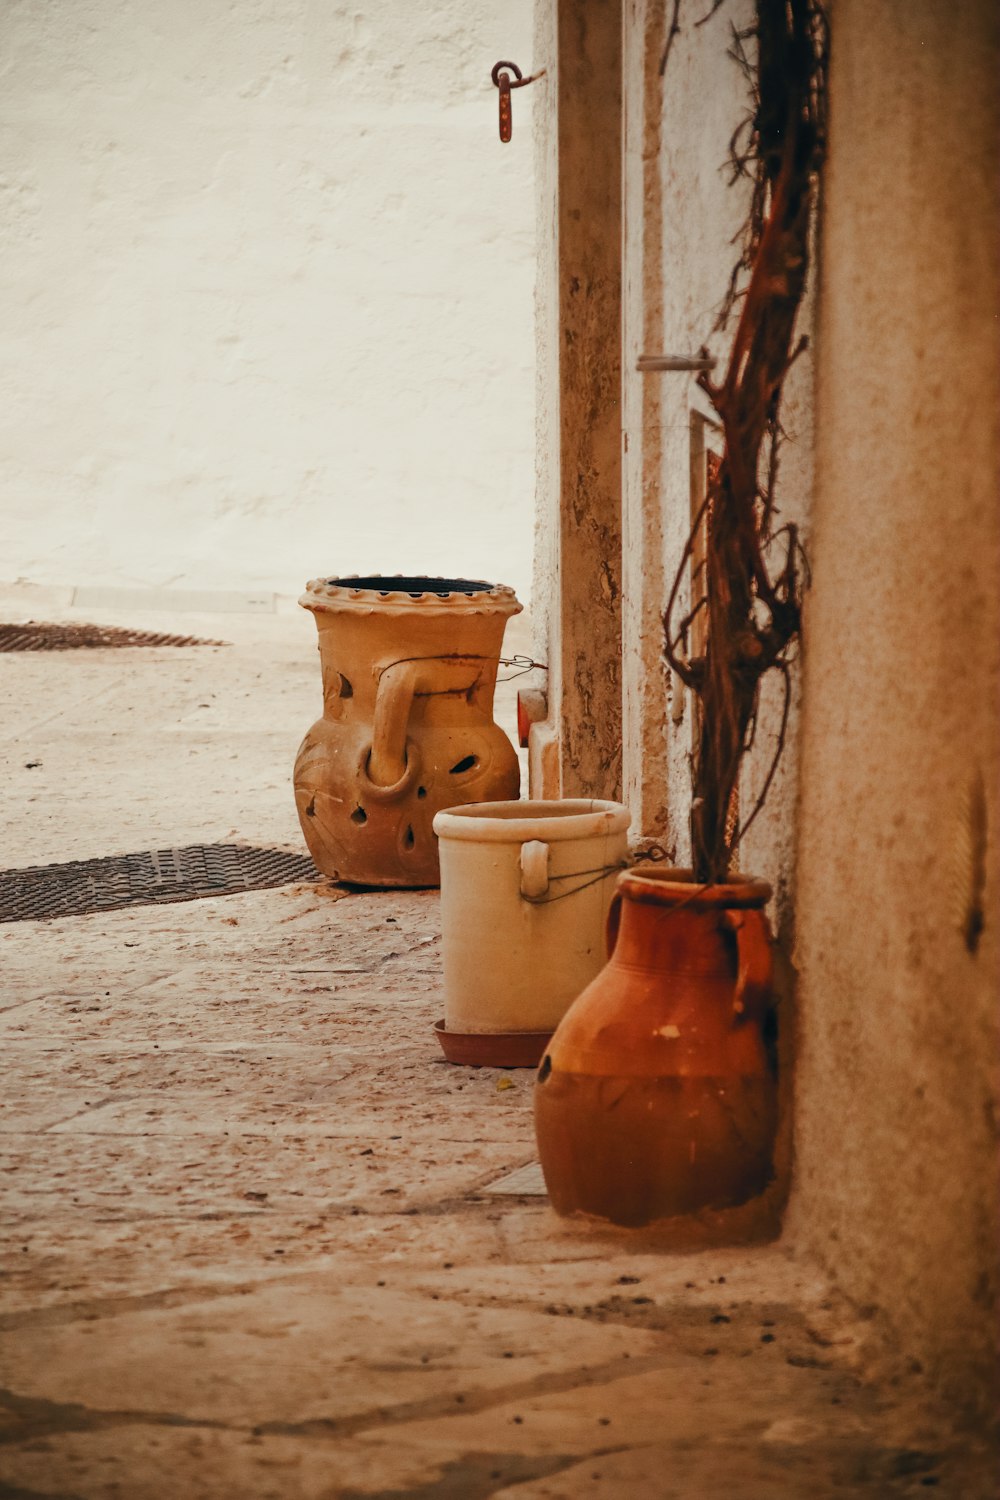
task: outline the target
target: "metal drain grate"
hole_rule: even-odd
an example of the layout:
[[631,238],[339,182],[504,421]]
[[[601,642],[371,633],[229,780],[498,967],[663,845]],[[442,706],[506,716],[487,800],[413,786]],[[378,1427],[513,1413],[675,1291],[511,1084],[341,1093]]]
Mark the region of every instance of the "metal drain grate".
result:
[[30,621],[23,624],[0,624],[0,652],[57,651],[86,648],[224,646],[227,642],[193,637],[79,623],[55,624]]
[[271,849],[224,844],[200,845],[12,870],[0,871],[0,923],[81,915],[133,906],[193,900],[322,879],[308,856]]

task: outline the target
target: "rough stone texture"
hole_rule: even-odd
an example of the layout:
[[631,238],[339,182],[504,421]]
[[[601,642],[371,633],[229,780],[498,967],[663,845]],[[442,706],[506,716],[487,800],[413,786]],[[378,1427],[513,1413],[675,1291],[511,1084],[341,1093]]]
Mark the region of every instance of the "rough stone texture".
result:
[[[625,1236],[556,1220],[541,1198],[493,1198],[485,1188],[534,1159],[530,1074],[448,1068],[429,1029],[441,1006],[436,893],[357,893],[305,886],[4,929],[0,1037],[5,1059],[0,1124],[3,1205],[0,1493],[54,1500],[162,1500],[163,1494],[254,1500],[352,1500],[363,1495],[431,1500],[733,1496],[737,1500],[917,1496],[929,1485],[955,1500],[990,1500],[982,1455],[906,1393],[864,1385],[866,1326],[849,1318],[813,1273],[775,1247],[730,1249],[725,1224],[699,1223],[669,1235]],[[224,651],[74,653],[0,661],[8,804],[21,814],[2,834],[9,861],[232,835],[296,843],[289,773],[296,738],[320,699],[311,621],[281,616],[199,622],[238,639]],[[19,595],[0,592],[8,616]],[[43,613],[33,593],[22,613]]]
[[548,69],[545,91],[537,101],[540,222],[537,335],[540,349],[539,403],[538,537],[533,598],[538,600],[536,649],[548,665],[548,723],[532,726],[532,744],[558,743],[558,762],[553,775],[535,774],[535,795],[619,799],[621,792],[621,418],[620,414],[621,224],[621,0],[600,0],[584,9],[570,0],[548,0],[537,8],[536,59]]
[[660,165],[663,146],[663,81],[659,69],[668,25],[665,6],[640,0],[630,0],[625,9],[623,36],[622,443],[622,601],[623,796],[633,816],[636,833],[653,838],[669,837],[669,751],[668,681],[660,622],[667,594],[664,518],[660,495],[663,455],[663,377],[639,375],[635,364],[640,354],[663,352],[663,185]]
[[[829,167],[826,181],[819,308],[814,584],[808,603],[796,961],[801,972],[797,1168],[791,1223],[797,1239],[817,1252],[855,1299],[881,1309],[911,1355],[957,1398],[993,1407],[996,1320],[998,776],[1000,744],[997,484],[1000,467],[997,244],[1000,233],[1000,11],[987,4],[837,2],[833,20]],[[986,925],[972,953],[962,932],[979,902]]]
[[433,5],[337,0],[210,0],[196,7],[167,0],[74,0],[70,5],[8,0],[0,40],[0,328],[0,548],[6,572],[49,583],[260,585],[291,593],[320,569],[474,573],[529,590],[533,482],[533,236],[532,89],[515,94],[513,143],[500,146],[490,67],[501,56],[531,67],[531,0],[437,0]]

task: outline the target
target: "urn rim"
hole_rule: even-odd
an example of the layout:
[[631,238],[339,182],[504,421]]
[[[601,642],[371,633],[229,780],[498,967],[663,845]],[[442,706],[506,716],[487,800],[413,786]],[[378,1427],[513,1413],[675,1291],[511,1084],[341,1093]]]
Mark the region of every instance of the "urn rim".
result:
[[315,578],[308,581],[299,602],[302,607],[314,611],[354,609],[396,612],[403,610],[428,613],[444,608],[450,613],[494,613],[513,615],[524,609],[512,587],[483,580],[401,574],[393,575],[358,574]]

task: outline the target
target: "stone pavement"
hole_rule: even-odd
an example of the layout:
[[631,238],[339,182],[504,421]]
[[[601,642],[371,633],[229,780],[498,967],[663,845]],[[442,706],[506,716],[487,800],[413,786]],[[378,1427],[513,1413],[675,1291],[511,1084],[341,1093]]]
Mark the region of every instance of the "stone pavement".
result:
[[[680,1499],[940,1495],[969,1500],[994,1494],[982,1456],[899,1381],[869,1384],[864,1323],[780,1245],[733,1249],[706,1223],[670,1239],[614,1233],[558,1221],[522,1174],[505,1193],[502,1180],[533,1162],[530,1073],[454,1069],[443,1062],[430,1028],[441,1009],[436,893],[347,893],[322,883],[71,919],[0,925],[3,1191],[0,1496],[101,1500],[289,1500],[672,1497]],[[320,706],[312,621],[283,609],[274,617],[130,618],[126,622],[232,639],[228,648],[0,656],[5,754],[4,864],[11,866],[224,839],[300,848],[288,777],[296,744]],[[65,595],[0,590],[0,618],[73,618]]]

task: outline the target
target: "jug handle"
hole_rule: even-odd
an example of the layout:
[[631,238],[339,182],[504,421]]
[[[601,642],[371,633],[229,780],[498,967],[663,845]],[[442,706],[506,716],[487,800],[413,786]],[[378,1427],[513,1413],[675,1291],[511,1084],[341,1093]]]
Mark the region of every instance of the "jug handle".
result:
[[414,747],[408,744],[407,734],[414,696],[419,693],[436,692],[471,692],[482,675],[485,657],[419,658],[395,662],[386,667],[379,676],[374,713],[372,745],[367,760],[368,776],[376,787],[399,795],[409,784],[413,777],[408,775],[409,759]]
[[522,844],[520,852],[520,868],[521,874],[520,887],[521,895],[529,899],[538,899],[547,893],[549,886],[548,864],[550,851],[548,845],[542,841],[532,840]]
[[773,948],[765,916],[761,911],[732,909],[723,912],[723,925],[735,933],[737,949],[737,973],[733,1004],[734,1014],[738,1020],[759,1019],[765,1014],[773,1000]]
[[372,742],[368,760],[368,775],[375,785],[382,788],[394,788],[405,778],[407,769],[407,731],[413,698],[417,685],[416,663],[398,663],[383,672],[379,680],[374,713]]
[[612,895],[607,915],[605,930],[607,957],[610,959],[614,952],[617,943],[621,921],[622,895],[617,889]]

